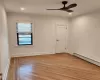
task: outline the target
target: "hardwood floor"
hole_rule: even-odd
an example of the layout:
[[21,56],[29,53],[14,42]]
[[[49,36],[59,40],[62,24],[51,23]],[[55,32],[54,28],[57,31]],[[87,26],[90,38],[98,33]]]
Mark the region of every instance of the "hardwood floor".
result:
[[83,60],[68,54],[56,54],[52,55],[47,55],[39,56],[29,57],[13,58],[11,61],[11,65],[10,67],[8,80],[100,80],[100,67],[94,65]]

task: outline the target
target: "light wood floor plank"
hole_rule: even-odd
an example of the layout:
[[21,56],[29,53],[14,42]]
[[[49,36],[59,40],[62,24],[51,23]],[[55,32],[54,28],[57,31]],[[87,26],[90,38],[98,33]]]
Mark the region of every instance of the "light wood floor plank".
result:
[[74,56],[67,54],[55,54],[53,55],[46,55],[38,56],[28,57],[14,58],[11,60],[11,64],[9,72],[9,76],[8,79],[11,80],[100,80],[100,67],[97,66],[87,62]]

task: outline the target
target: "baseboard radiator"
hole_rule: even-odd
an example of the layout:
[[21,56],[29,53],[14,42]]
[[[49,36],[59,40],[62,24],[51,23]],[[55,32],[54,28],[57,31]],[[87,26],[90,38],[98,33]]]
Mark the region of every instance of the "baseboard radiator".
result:
[[82,55],[75,53],[73,53],[73,55],[84,60],[89,62],[98,66],[100,66],[100,62],[94,60],[86,57]]

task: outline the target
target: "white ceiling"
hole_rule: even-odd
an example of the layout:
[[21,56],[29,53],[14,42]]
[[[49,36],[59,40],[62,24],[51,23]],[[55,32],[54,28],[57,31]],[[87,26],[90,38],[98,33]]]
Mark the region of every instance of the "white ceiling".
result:
[[[48,11],[45,9],[54,8],[61,8],[63,5],[60,3],[64,0],[4,0],[4,4],[7,11],[10,12],[18,12],[22,13],[20,12],[24,13],[22,12],[27,13],[38,14],[51,15],[64,16],[68,16],[68,13],[63,11]],[[68,5],[72,3],[77,3],[78,5],[75,9],[74,7],[74,11],[73,16],[74,16],[86,13],[100,9],[100,0],[65,0],[70,2],[66,5]],[[22,7],[26,8],[23,12],[22,10],[21,12],[20,7]]]

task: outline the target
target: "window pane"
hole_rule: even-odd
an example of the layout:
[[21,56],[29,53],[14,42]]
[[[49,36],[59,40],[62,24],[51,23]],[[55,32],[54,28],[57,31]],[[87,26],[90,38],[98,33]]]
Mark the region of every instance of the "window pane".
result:
[[31,45],[32,43],[32,34],[18,34],[18,41],[19,43],[17,44],[22,45]]
[[26,44],[27,45],[28,44],[32,44],[31,41],[31,37],[29,38],[19,38],[19,45]]
[[30,23],[17,23],[17,41],[18,45],[32,45],[32,24]]
[[21,34],[17,37],[24,38],[30,38],[32,36],[30,35],[21,35]]
[[17,32],[31,32],[32,30],[32,24],[30,23],[17,23]]

